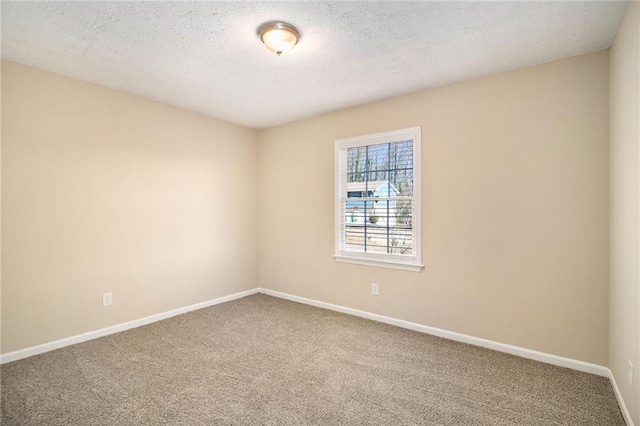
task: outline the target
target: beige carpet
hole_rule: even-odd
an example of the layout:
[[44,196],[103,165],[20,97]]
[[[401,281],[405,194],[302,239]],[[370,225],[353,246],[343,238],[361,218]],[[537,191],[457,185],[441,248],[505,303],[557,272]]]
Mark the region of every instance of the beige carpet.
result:
[[261,295],[255,295],[132,330],[7,364],[1,367],[1,401],[2,425],[318,425],[600,425],[625,425],[607,379],[414,332],[376,322]]

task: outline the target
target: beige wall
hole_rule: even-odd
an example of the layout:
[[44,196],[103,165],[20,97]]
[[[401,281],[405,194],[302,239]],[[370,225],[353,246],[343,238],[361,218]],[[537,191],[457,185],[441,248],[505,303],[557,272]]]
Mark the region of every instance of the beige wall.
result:
[[[380,102],[261,131],[259,135],[259,187],[260,191],[259,248],[260,285],[267,288],[602,365],[608,365],[608,51],[604,51]],[[417,273],[334,262],[334,139],[422,125],[423,197],[423,272]],[[380,283],[380,297],[370,295],[371,282]]]
[[[10,62],[2,62],[2,349],[5,353],[253,288],[257,281],[257,223],[255,191],[257,159],[257,132],[151,101]],[[101,292],[113,292],[114,306],[101,308]]]
[[[1,196],[2,192],[1,188],[2,162],[2,140],[1,136],[2,128],[2,101],[1,103],[2,95],[2,85],[0,84],[0,354],[4,353],[3,352],[2,347],[2,297],[1,299],[2,291],[2,228],[1,224],[2,220],[2,198]],[[0,63],[0,82],[2,78],[2,67]]]
[[[2,349],[4,353],[260,286],[602,365],[608,365],[608,52],[602,52],[410,95],[257,132],[119,92],[8,62],[3,62],[2,210]],[[339,263],[333,261],[333,171],[334,139],[417,125],[423,129],[423,272],[417,273]],[[114,307],[100,308],[100,293],[114,292]],[[370,296],[370,282],[380,283],[381,296]]]
[[[640,3],[630,1],[610,52],[610,225],[611,232],[610,247],[610,330],[609,357],[610,367],[635,423],[640,425],[640,225],[640,181],[639,177],[640,161],[640,71]],[[635,365],[635,390],[628,382],[627,376],[629,360]]]

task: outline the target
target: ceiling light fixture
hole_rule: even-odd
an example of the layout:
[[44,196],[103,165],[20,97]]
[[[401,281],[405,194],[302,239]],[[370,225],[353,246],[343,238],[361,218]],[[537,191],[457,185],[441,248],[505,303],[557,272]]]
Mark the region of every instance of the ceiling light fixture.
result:
[[269,22],[258,28],[258,33],[261,40],[267,48],[279,56],[283,53],[290,51],[298,42],[300,38],[300,33],[293,25],[282,22]]

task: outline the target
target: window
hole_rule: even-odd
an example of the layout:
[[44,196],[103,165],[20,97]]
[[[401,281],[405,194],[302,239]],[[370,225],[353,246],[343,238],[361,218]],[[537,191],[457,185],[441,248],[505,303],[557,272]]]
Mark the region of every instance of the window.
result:
[[335,259],[339,261],[417,271],[422,269],[420,220],[421,184],[420,165],[421,128],[415,127],[389,132],[336,140],[336,236]]

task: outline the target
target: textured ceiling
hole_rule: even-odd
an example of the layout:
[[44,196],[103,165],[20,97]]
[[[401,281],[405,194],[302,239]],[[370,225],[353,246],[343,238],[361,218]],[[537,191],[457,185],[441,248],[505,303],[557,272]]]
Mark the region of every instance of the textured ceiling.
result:
[[[610,47],[627,2],[201,2],[2,2],[1,6],[3,58],[128,92],[254,128],[264,128],[332,111],[464,80],[600,50]],[[258,25],[270,20],[284,20],[297,26],[302,34],[301,42],[290,54],[277,57],[261,44],[256,34]]]

